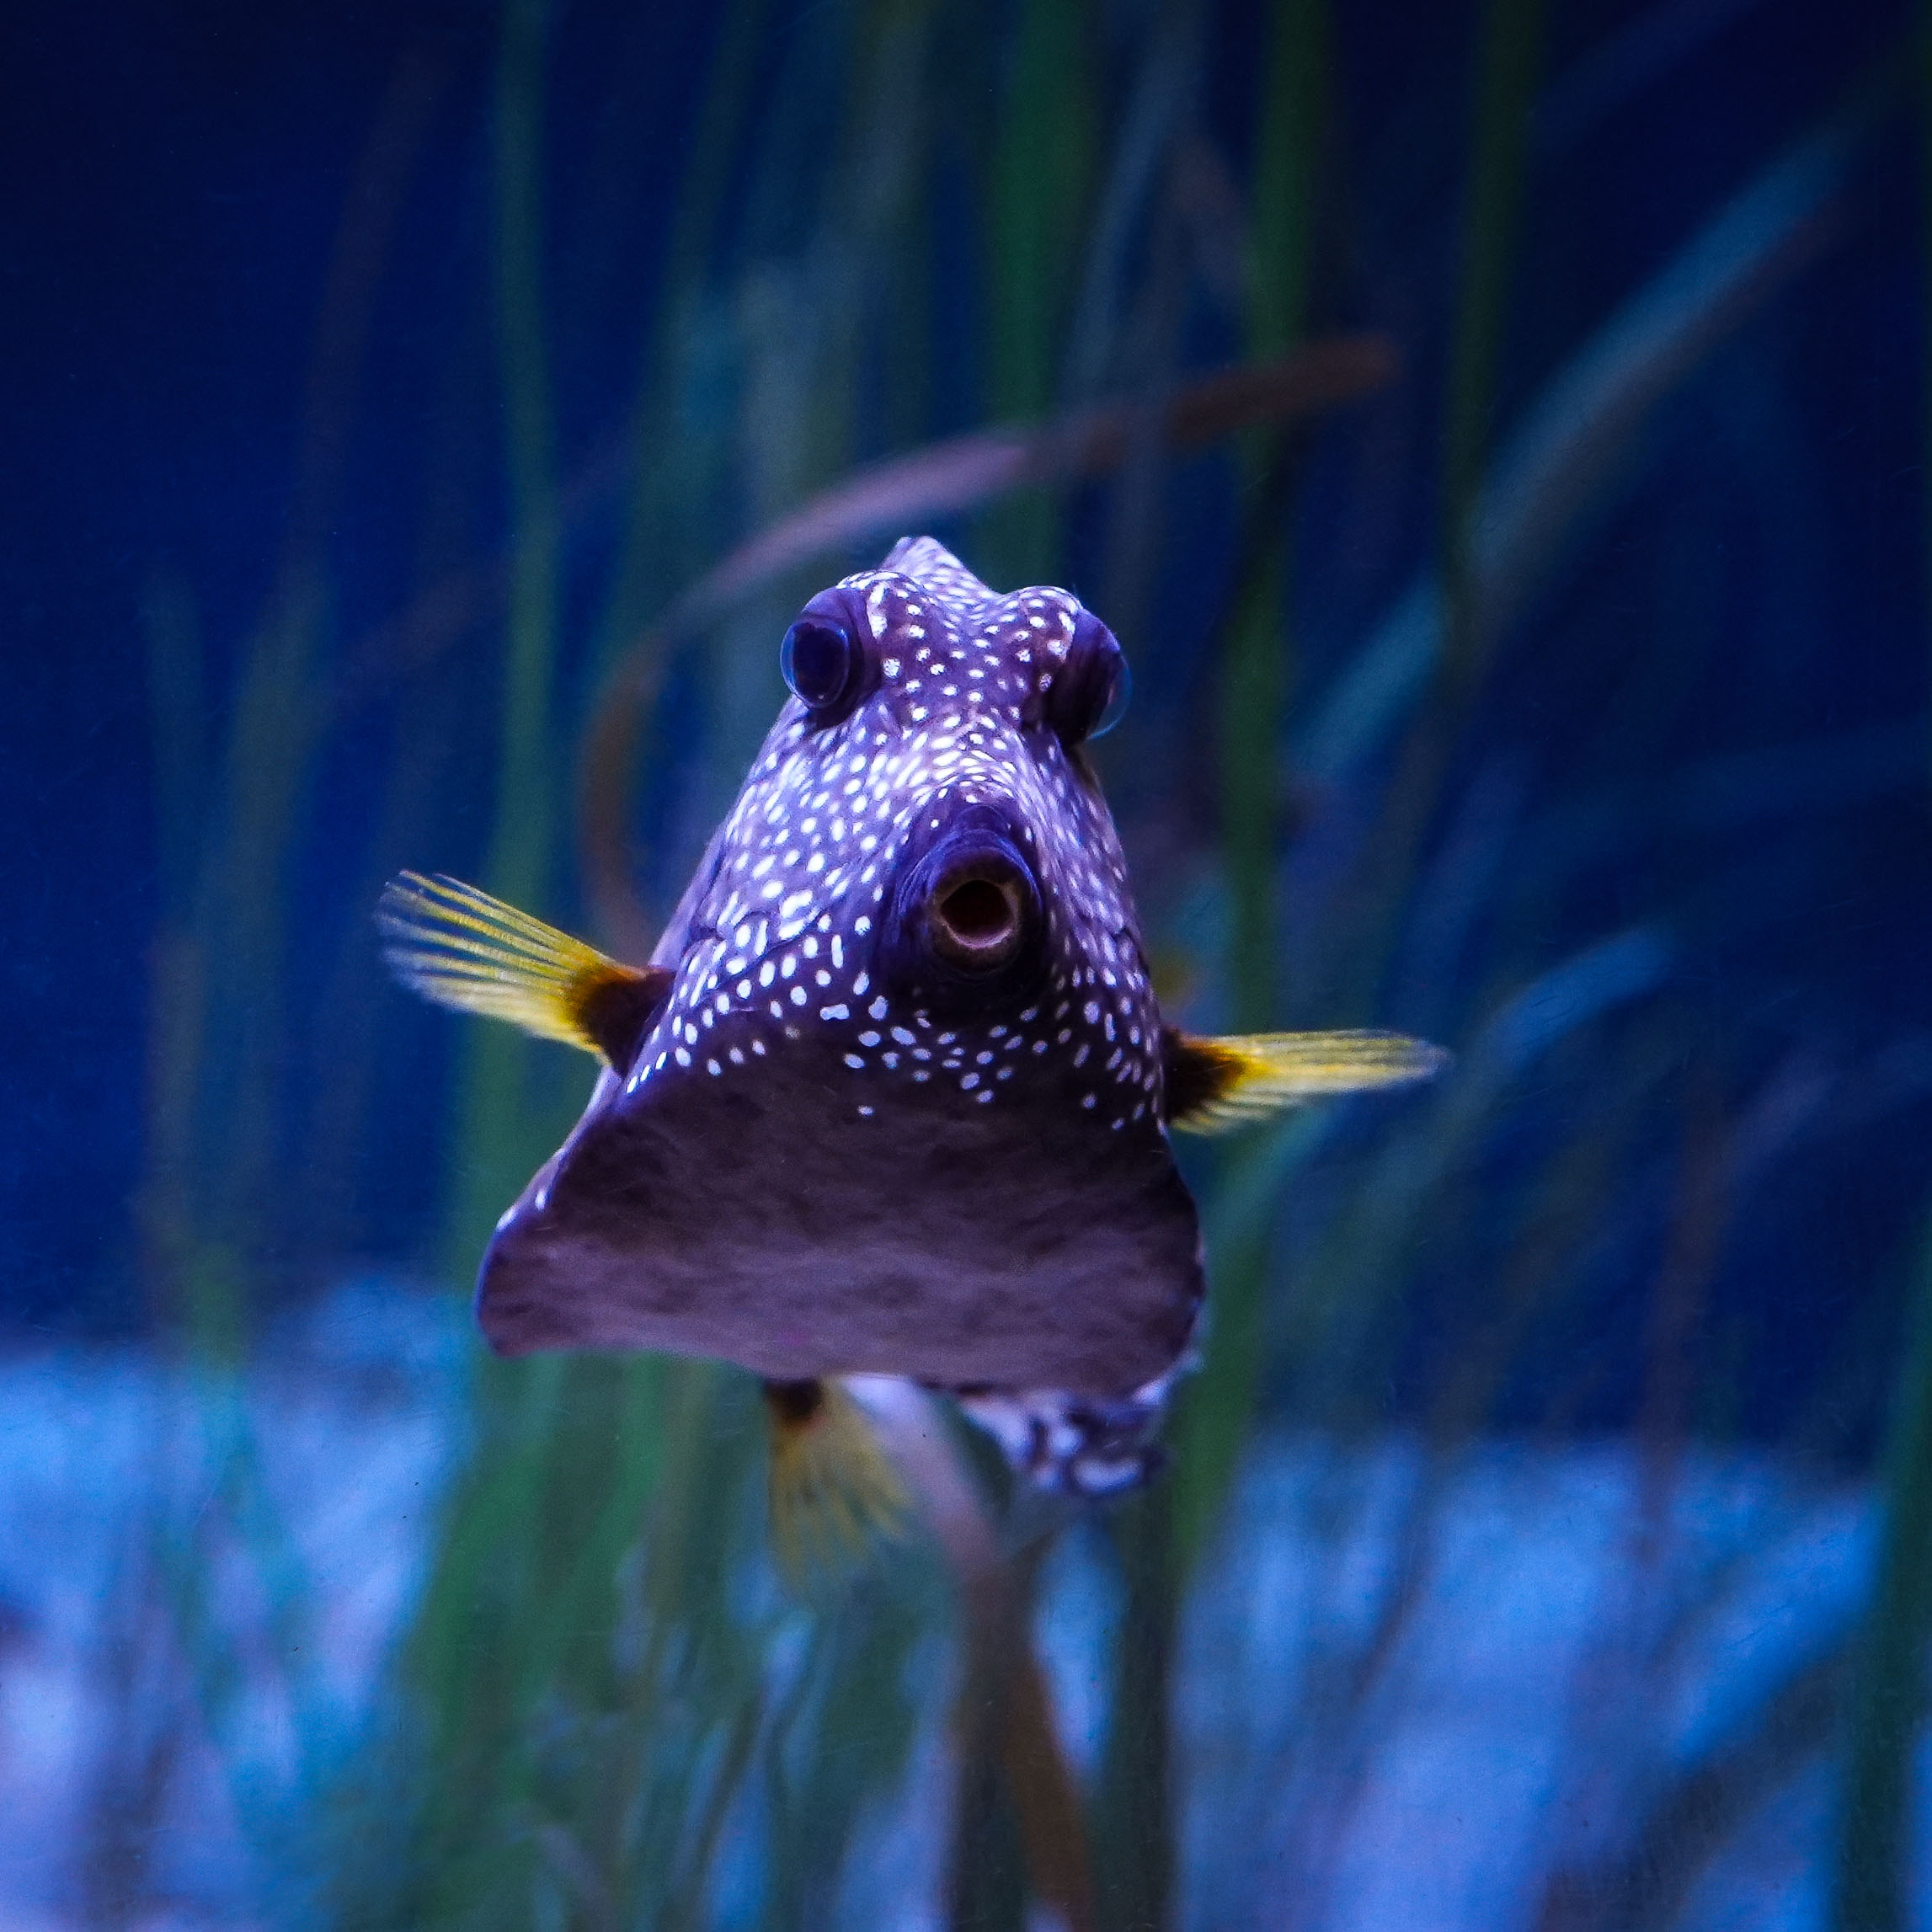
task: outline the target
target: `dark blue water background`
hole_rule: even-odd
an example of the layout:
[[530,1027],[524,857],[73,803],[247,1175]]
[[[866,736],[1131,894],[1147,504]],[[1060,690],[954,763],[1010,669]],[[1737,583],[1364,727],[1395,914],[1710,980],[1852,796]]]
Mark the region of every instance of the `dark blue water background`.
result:
[[[357,160],[402,62],[419,62],[435,98],[383,273],[326,546],[336,629],[353,638],[398,611],[428,570],[494,555],[504,534],[501,438],[487,302],[494,15],[480,7],[109,6],[12,9],[1,29],[0,596],[8,684],[0,756],[8,1109],[0,1121],[0,1321],[16,1331],[125,1331],[144,1318],[129,1203],[140,1172],[148,950],[162,902],[142,612],[170,584],[192,594],[218,718],[289,534],[304,394],[331,248]],[[1806,1042],[1849,1065],[1927,1051],[1932,857],[1926,812],[1926,247],[1915,123],[1898,114],[1859,146],[1830,243],[1676,389],[1630,456],[1632,474],[1513,630],[1460,760],[1458,785],[1505,773],[1546,814],[1608,812],[1613,834],[1545,909],[1546,957],[1641,921],[1671,932],[1668,990],[1718,1085],[1740,1086]],[[1896,3],[1688,3],[1554,8],[1498,401],[1505,428],[1580,340],[1733,194],[1815,126],[1903,29]],[[1373,426],[1319,443],[1300,514],[1302,688],[1316,691],[1435,551],[1441,403],[1463,184],[1475,10],[1423,0],[1339,9],[1347,160],[1322,320],[1388,329],[1409,372]],[[623,430],[713,24],[709,7],[562,8],[551,43],[547,303],[560,468],[584,462]],[[1706,1315],[1712,1334],[1749,1333],[1744,1427],[1780,1428],[1848,1336],[1881,1362],[1931,1167],[1925,1087],[1799,1150],[1729,1236]],[[1657,1226],[1606,1230],[1594,1296],[1567,1305],[1518,1407],[1582,1422],[1628,1413]],[[366,1150],[355,1240],[362,1254],[419,1257],[436,1226],[437,1036],[412,1022],[395,1031],[382,1141]],[[1198,574],[1224,570],[1232,542],[1223,499],[1176,504],[1148,639],[1132,639],[1143,700],[1199,722]],[[965,198],[935,260],[904,265],[931,283],[934,434],[981,421],[982,300]],[[298,855],[320,921],[357,885],[374,779],[392,750],[373,725],[333,745],[320,775],[327,836]],[[798,248],[834,128],[787,125],[800,166],[799,205],[729,210],[720,254],[743,261]],[[1251,138],[1254,9],[1228,5],[1204,57],[1212,121],[1238,164]],[[838,63],[841,11],[777,8],[755,88],[793,61]],[[1466,1284],[1422,1271],[1397,1405],[1423,1396],[1433,1325],[1452,1322]],[[448,846],[424,863],[474,863],[489,823],[487,781],[449,768]],[[1587,1071],[1555,1069],[1519,1106],[1521,1154],[1587,1098]],[[566,614],[587,608],[616,542],[607,517],[579,536],[567,563]],[[326,1277],[332,1258],[291,1232],[286,1293]],[[1646,830],[1646,805],[1672,783],[1700,787],[1698,809]],[[1780,808],[1762,800],[1815,752],[1832,775]],[[1401,1023],[1438,1030],[1456,1001],[1424,984]],[[1198,820],[1206,775],[1180,760],[1173,816]],[[495,675],[487,631],[462,646],[479,688]],[[298,947],[290,982],[296,1017],[318,989]],[[1238,347],[1201,321],[1200,360]],[[1659,1111],[1659,1161],[1679,1129]],[[1488,1154],[1507,1185],[1509,1135]],[[1632,1187],[1664,1185],[1637,1160]]]

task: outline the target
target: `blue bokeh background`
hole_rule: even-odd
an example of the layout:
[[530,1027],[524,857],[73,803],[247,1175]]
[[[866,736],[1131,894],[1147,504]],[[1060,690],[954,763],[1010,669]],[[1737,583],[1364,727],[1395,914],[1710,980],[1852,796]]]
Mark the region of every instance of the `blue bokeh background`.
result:
[[[171,586],[192,596],[216,718],[290,534],[314,332],[344,199],[388,89],[419,88],[422,148],[395,213],[326,525],[332,627],[354,640],[402,610],[424,576],[497,554],[506,525],[486,285],[494,20],[479,8],[129,7],[16,13],[6,24],[1,386],[13,458],[2,478],[9,692],[4,761],[11,1111],[0,1175],[5,1320],[20,1327],[123,1330],[145,1318],[127,1213],[141,1162],[147,947],[160,905],[143,611]],[[1523,618],[1457,760],[1465,779],[1504,769],[1539,799],[1628,816],[1545,905],[1547,948],[1662,910],[1675,932],[1672,995],[1694,1008],[1714,1059],[1739,1079],[1801,1039],[1856,1057],[1922,1033],[1932,858],[1918,776],[1924,711],[1923,221],[1912,116],[1895,112],[1859,141],[1815,258],[1703,361],[1637,439],[1626,483],[1586,522]],[[1570,7],[1550,17],[1496,408],[1505,426],[1617,301],[1897,51],[1897,7],[1727,3]],[[1406,5],[1350,11],[1337,28],[1345,164],[1323,245],[1322,320],[1386,328],[1406,359],[1397,389],[1318,443],[1299,507],[1300,691],[1317,692],[1436,544],[1441,392],[1450,335],[1474,18],[1465,8]],[[545,276],[558,459],[566,472],[621,446],[715,24],[704,8],[632,10],[580,4],[553,23]],[[1888,1323],[1902,1246],[1924,1184],[1923,1099],[1813,1146],[1734,1232],[1711,1319],[1735,1305],[1771,1336],[1745,1405],[1769,1427],[1849,1322]],[[1130,640],[1163,732],[1164,805],[1135,795],[1137,817],[1198,824],[1212,749],[1199,718],[1210,675],[1195,584],[1226,570],[1233,505],[1213,482],[1180,493],[1146,642]],[[837,65],[841,30],[815,8],[774,8],[754,67],[750,125],[797,153],[798,200],[729,205],[718,258],[750,260],[799,247],[837,128],[799,118],[797,63]],[[422,1252],[437,1213],[434,1099],[392,1066],[394,1104],[360,1171],[353,1245],[391,1257]],[[933,327],[926,419],[933,435],[985,419],[984,305],[974,245],[941,222],[936,258],[890,266],[924,279]],[[333,741],[318,775],[320,834],[295,857],[318,931],[360,883],[374,773],[398,749],[369,715]],[[1205,121],[1244,166],[1261,15],[1233,4],[1207,12]],[[487,826],[488,773],[444,768],[437,864],[473,863]],[[609,508],[579,524],[566,563],[567,662],[616,543]],[[1743,806],[1711,800],[1704,825],[1643,822],[1654,790],[1734,755]],[[332,1229],[285,1230],[287,1291],[328,1270]],[[1605,1254],[1597,1322],[1629,1325],[1629,1244]],[[475,706],[492,647],[485,625],[466,636],[448,702]],[[1226,324],[1196,312],[1187,328],[1197,359],[1235,350]],[[996,77],[997,35],[981,67],[958,72],[958,120]],[[297,942],[290,957],[291,1012],[316,995],[316,959]],[[1401,1022],[1439,1031],[1455,1011],[1423,985]],[[1804,785],[1801,745],[1839,763]],[[389,1054],[438,1050],[413,1022]],[[720,543],[746,516],[728,499],[718,510]]]

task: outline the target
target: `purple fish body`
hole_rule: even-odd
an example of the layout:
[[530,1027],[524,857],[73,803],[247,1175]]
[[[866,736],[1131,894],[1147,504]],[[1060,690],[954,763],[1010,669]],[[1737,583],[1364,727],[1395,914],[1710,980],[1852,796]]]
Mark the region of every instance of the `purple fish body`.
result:
[[1042,586],[997,595],[929,537],[814,597],[783,637],[787,702],[646,967],[625,963],[459,879],[405,871],[387,884],[376,909],[392,969],[423,996],[595,1053],[605,1065],[581,1120],[498,1224],[478,1282],[478,1321],[499,1352],[651,1350],[732,1361],[762,1377],[772,1427],[771,1517],[785,1545],[803,1525],[883,1524],[904,1498],[841,1376],[905,1377],[952,1393],[1035,1483],[1090,1496],[1132,1485],[1158,1463],[1155,1435],[1172,1381],[1188,1359],[1204,1293],[1200,1229],[1167,1133],[1235,1131],[1308,1102],[1433,1078],[1449,1057],[1427,1042],[1380,1030],[1195,1037],[1163,1022],[1150,984],[1118,839],[1085,750],[1125,702],[1127,666],[1112,632],[1065,590]]
[[996,596],[933,540],[915,539],[811,601],[787,640],[789,698],[654,953],[669,985],[634,1041],[602,1075],[579,1124],[501,1220],[480,1271],[478,1317],[497,1349],[640,1348],[727,1358],[777,1381],[873,1371],[957,1390],[1035,1465],[1130,1437],[1186,1352],[1203,1292],[1198,1225],[1164,1124],[1163,1034],[1114,825],[1080,745],[1125,679],[1117,643],[1068,592],[1044,587]]

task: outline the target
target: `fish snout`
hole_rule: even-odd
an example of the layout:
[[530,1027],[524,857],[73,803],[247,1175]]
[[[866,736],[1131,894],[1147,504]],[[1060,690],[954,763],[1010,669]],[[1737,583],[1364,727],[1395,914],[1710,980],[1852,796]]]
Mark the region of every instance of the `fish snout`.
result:
[[966,803],[940,816],[922,850],[902,867],[893,889],[888,941],[901,980],[920,984],[971,982],[977,985],[1022,974],[1038,952],[1043,926],[1041,892],[1022,830],[999,807]]

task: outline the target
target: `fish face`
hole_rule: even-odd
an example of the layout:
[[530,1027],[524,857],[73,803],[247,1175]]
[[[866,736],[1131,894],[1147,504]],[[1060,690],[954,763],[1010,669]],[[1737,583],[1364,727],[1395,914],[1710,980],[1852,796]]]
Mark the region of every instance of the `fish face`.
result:
[[1081,747],[1124,694],[1125,665],[1113,636],[1065,590],[1039,587],[998,596],[929,538],[813,598],[787,634],[781,656],[792,692],[656,952],[672,984],[632,1056],[603,1076],[579,1126],[501,1223],[482,1271],[478,1313],[499,1348],[638,1347],[724,1357],[779,1380],[869,1370],[957,1387],[1053,1388],[1117,1398],[1166,1373],[1185,1347],[1202,1292],[1198,1225],[1161,1125],[1161,1032],[1116,831]]

